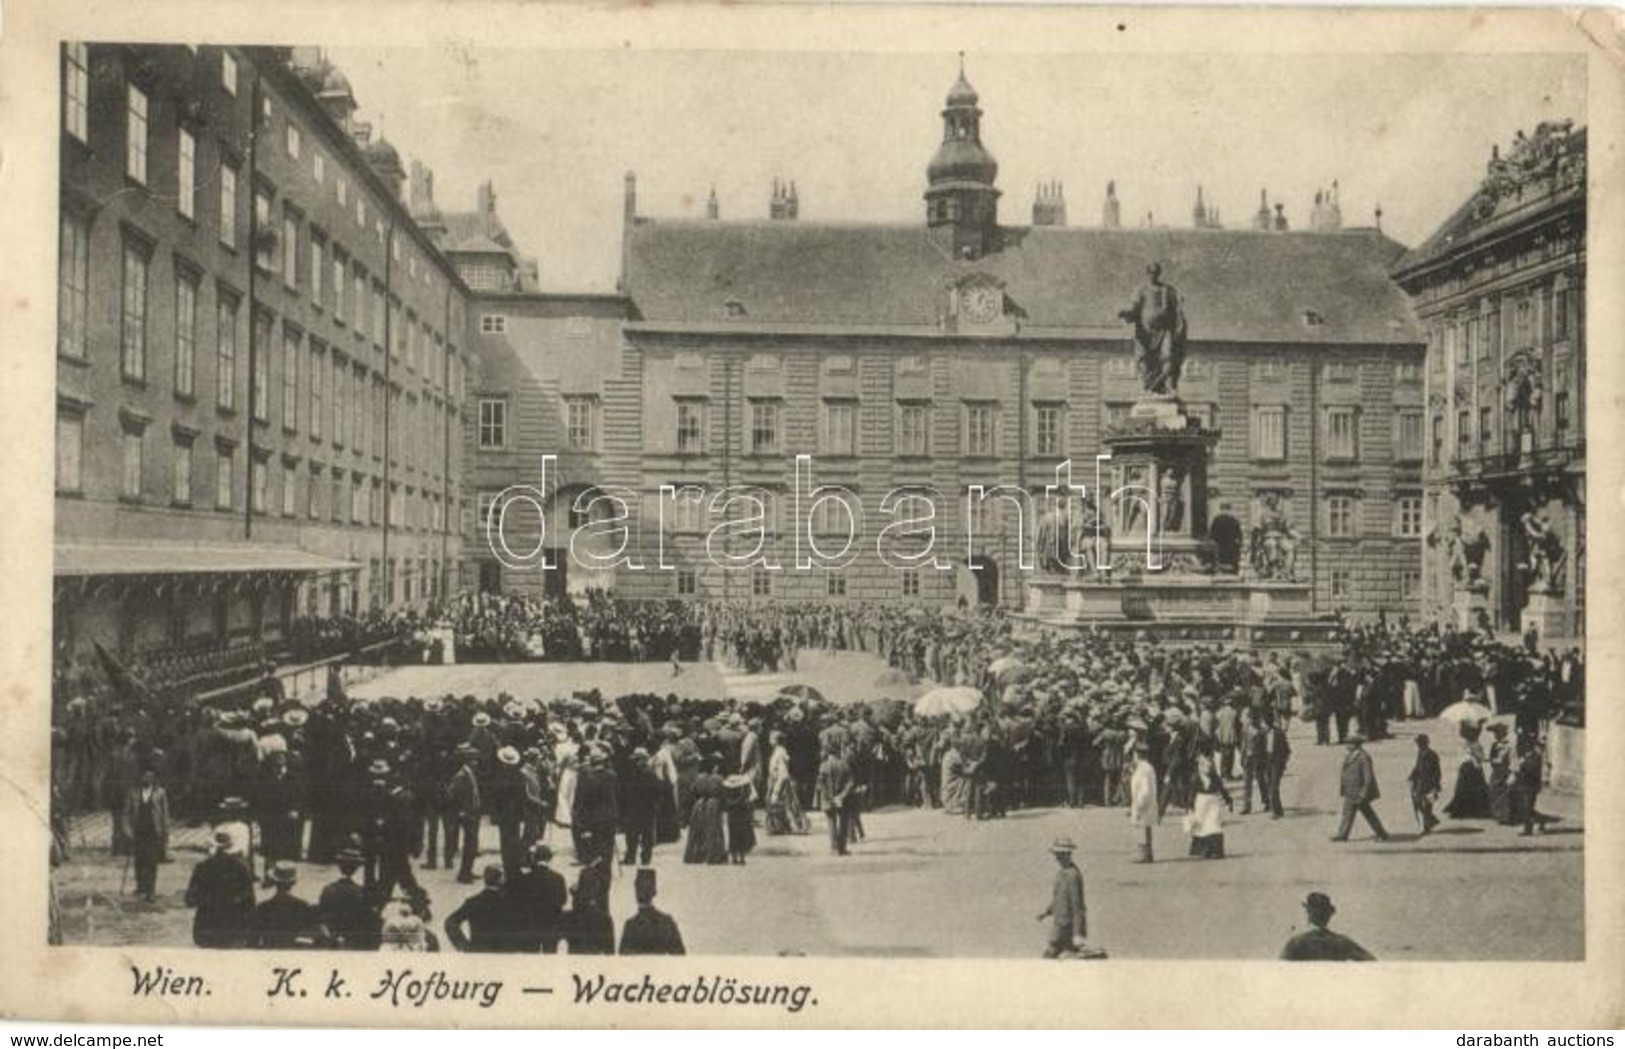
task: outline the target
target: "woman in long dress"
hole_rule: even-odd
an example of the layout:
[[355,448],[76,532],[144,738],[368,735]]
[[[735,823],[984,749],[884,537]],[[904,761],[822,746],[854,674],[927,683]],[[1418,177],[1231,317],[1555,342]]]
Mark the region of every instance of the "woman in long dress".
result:
[[1233,808],[1233,803],[1216,768],[1211,752],[1204,751],[1199,757],[1194,782],[1195,790],[1193,808],[1186,821],[1191,833],[1190,855],[1204,859],[1224,859],[1223,815],[1226,810]]
[[791,775],[789,754],[783,743],[783,733],[775,729],[769,736],[772,749],[769,761],[767,797],[767,831],[768,835],[806,834],[810,828],[800,804],[795,783]]
[[1508,730],[1506,725],[1497,723],[1489,726],[1494,737],[1488,756],[1490,771],[1487,790],[1490,806],[1490,815],[1501,825],[1511,825],[1514,821],[1513,817],[1511,791],[1512,787],[1512,746],[1507,738]]
[[969,796],[969,783],[966,773],[965,761],[957,738],[950,735],[942,760],[942,782],[941,795],[944,812],[949,815],[962,815],[966,813]]
[[684,854],[685,864],[725,864],[729,862],[729,855],[724,829],[723,778],[715,773],[714,766],[710,766],[693,780],[690,788],[691,804]]
[[1491,818],[1489,793],[1482,768],[1486,756],[1479,741],[1482,725],[1463,722],[1460,732],[1468,748],[1468,755],[1459,768],[1452,798],[1444,809],[1451,818],[1459,820]]
[[555,754],[559,769],[553,820],[556,825],[571,835],[575,857],[581,857],[581,844],[572,826],[572,815],[578,777],[577,767],[578,759],[578,746],[573,742],[566,741],[555,745]]
[[747,854],[755,847],[756,841],[753,817],[753,810],[756,794],[752,779],[747,774],[738,774],[724,778],[722,786],[722,801],[726,820],[728,861],[735,865],[745,865]]

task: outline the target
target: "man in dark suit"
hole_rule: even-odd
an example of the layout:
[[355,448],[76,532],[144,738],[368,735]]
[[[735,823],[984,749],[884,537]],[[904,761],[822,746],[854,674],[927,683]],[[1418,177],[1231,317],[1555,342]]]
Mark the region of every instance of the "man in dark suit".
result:
[[1350,938],[1330,931],[1328,925],[1336,910],[1328,896],[1319,892],[1311,892],[1302,904],[1312,928],[1293,936],[1283,948],[1280,958],[1287,961],[1375,961],[1375,957]]
[[1372,829],[1378,841],[1388,841],[1388,835],[1371,804],[1380,797],[1371,756],[1363,749],[1364,737],[1356,731],[1347,737],[1348,752],[1345,758],[1340,775],[1341,817],[1336,835],[1331,839],[1335,842],[1347,842],[1356,812],[1363,816]]
[[158,865],[166,858],[169,823],[167,795],[163,787],[158,784],[156,770],[149,766],[142,771],[140,783],[129,788],[126,795],[124,809],[126,825],[131,832],[137,894],[150,903],[156,901],[156,878]]
[[508,880],[507,889],[513,907],[515,932],[520,942],[517,949],[529,953],[556,953],[562,934],[562,915],[568,902],[568,890],[564,877],[548,865],[552,858],[552,849],[544,843],[533,846],[529,865]]
[[619,815],[625,838],[625,849],[621,861],[623,865],[649,864],[652,860],[659,806],[667,789],[652,767],[650,756],[643,747],[634,749],[618,777],[620,790]]
[[1272,710],[1265,710],[1262,715],[1263,726],[1264,760],[1263,804],[1271,813],[1273,820],[1285,816],[1281,793],[1281,784],[1291,756],[1291,750],[1284,724],[1280,722]]
[[448,869],[460,849],[461,859],[457,882],[468,884],[475,880],[473,870],[479,851],[479,836],[482,807],[481,783],[475,768],[479,750],[471,744],[465,743],[457,748],[459,766],[446,787],[447,818],[444,863]]
[[347,845],[334,858],[341,876],[322,889],[317,906],[320,918],[331,934],[336,947],[346,950],[375,950],[379,947],[380,923],[378,911],[366,892],[354,879],[363,862],[362,854]]
[[193,869],[185,899],[187,904],[196,910],[193,926],[193,938],[196,946],[206,948],[240,948],[246,943],[256,907],[253,875],[244,859],[233,851],[233,839],[229,832],[223,830],[215,832],[213,852]]
[[490,865],[483,870],[483,889],[469,898],[445,919],[444,928],[449,940],[457,951],[475,953],[503,953],[515,951],[518,941],[514,929],[513,907],[506,891],[503,867]]
[[297,869],[291,861],[281,861],[273,865],[271,876],[276,894],[256,906],[247,945],[251,948],[274,950],[324,947],[331,939],[315,905],[293,895],[292,890],[297,880]]
[[840,749],[831,749],[818,769],[816,794],[818,805],[826,814],[832,852],[838,855],[846,855],[850,824],[850,798],[854,785],[850,769]]
[[1420,835],[1427,835],[1440,822],[1433,812],[1433,808],[1442,790],[1442,771],[1438,753],[1430,749],[1429,738],[1426,734],[1419,734],[1416,738],[1417,753],[1414,766],[1408,776],[1412,801],[1418,824]]
[[606,870],[615,862],[615,837],[619,820],[616,776],[607,761],[608,755],[602,744],[588,745],[578,780],[572,813],[572,825],[578,836],[583,852],[578,858],[584,866],[601,859]]
[[642,868],[636,873],[634,886],[638,907],[637,913],[626,921],[623,928],[619,951],[620,955],[685,955],[686,951],[678,926],[672,917],[656,909],[652,904],[656,894],[656,872],[651,868]]

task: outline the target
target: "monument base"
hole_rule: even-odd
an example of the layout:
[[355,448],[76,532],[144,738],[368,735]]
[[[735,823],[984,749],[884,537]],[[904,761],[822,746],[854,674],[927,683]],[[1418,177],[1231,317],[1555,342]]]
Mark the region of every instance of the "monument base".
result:
[[1266,647],[1329,643],[1337,624],[1313,615],[1309,584],[1208,575],[1148,573],[1134,578],[1114,578],[1103,572],[1072,577],[1056,576],[1032,579],[1027,585],[1027,603],[1019,618],[1028,626],[1183,642],[1243,642]]
[[1520,619],[1520,631],[1525,634],[1533,630],[1541,640],[1562,636],[1565,625],[1565,604],[1562,594],[1545,590],[1531,591]]
[[1462,631],[1476,630],[1488,615],[1489,604],[1487,589],[1481,588],[1457,590],[1453,598],[1452,608],[1455,629]]

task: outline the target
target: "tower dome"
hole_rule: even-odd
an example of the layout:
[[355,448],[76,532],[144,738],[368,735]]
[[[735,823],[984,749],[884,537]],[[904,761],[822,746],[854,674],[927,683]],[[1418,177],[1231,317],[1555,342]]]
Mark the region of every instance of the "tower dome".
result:
[[999,165],[981,141],[979,97],[965,75],[962,55],[959,76],[949,90],[942,113],[943,137],[927,168],[928,185],[925,193],[928,226],[940,237],[943,245],[956,258],[976,258],[994,247],[999,191],[994,187]]

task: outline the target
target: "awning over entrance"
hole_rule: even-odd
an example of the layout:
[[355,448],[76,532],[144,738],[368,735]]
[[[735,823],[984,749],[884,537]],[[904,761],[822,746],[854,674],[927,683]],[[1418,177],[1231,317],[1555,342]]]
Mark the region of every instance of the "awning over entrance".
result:
[[134,575],[195,575],[264,572],[297,573],[345,572],[359,570],[359,564],[313,554],[293,547],[247,544],[216,546],[163,542],[109,543],[57,543],[54,549],[55,575],[61,577],[129,576]]

